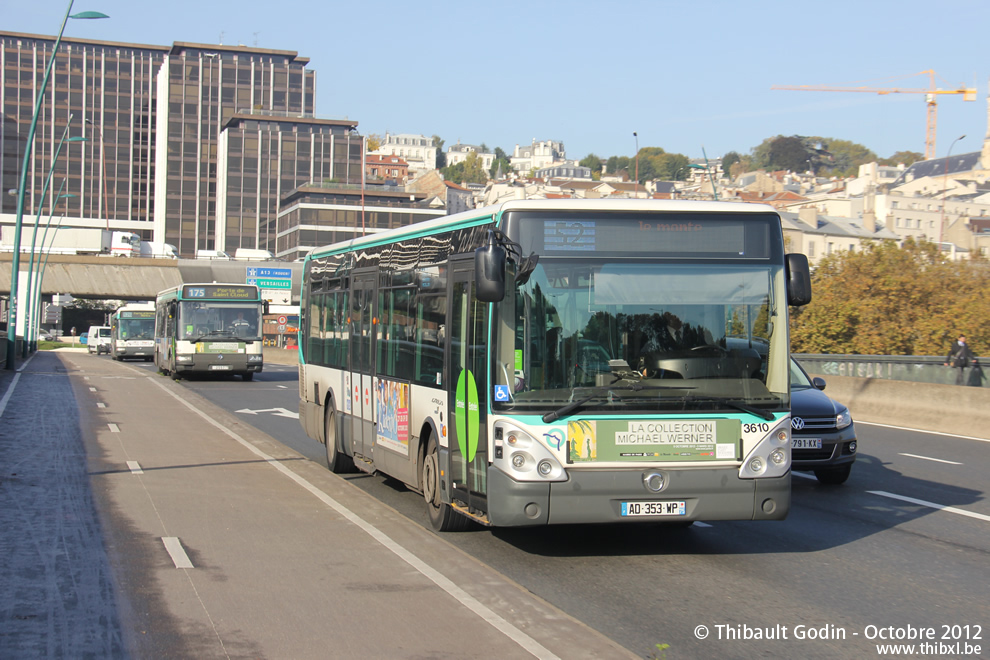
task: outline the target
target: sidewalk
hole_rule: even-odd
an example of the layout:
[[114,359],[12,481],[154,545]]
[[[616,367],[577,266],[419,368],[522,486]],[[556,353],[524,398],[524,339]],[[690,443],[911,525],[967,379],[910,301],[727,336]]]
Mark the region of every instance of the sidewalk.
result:
[[17,383],[0,417],[0,604],[0,658],[30,657],[473,658],[633,658],[632,654],[533,595],[325,469],[166,378],[96,356],[61,351],[36,353],[19,375],[0,374],[0,402]]

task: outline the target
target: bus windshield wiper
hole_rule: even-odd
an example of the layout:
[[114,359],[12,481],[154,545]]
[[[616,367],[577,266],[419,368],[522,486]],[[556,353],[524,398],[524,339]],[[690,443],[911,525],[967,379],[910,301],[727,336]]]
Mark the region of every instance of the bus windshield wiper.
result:
[[545,414],[542,418],[544,423],[551,423],[561,418],[570,414],[582,406],[594,399],[606,393],[610,395],[615,391],[641,391],[650,390],[673,389],[681,390],[686,389],[693,389],[693,387],[689,388],[673,386],[658,386],[644,385],[634,381],[633,384],[615,387],[610,385],[596,387],[589,395],[580,399],[570,402],[557,410]]
[[687,395],[678,399],[682,402],[704,402],[721,403],[738,410],[758,416],[768,421],[774,420],[774,415],[767,411],[746,404],[742,402],[725,397],[710,396],[706,397]]

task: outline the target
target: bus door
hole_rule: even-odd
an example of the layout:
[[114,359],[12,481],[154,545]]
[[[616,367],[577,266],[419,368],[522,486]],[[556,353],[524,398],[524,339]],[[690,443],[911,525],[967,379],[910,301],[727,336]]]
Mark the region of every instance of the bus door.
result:
[[375,436],[373,421],[373,402],[375,398],[372,381],[374,348],[374,306],[377,275],[375,271],[354,274],[352,281],[349,313],[350,321],[349,360],[350,360],[351,438],[353,452],[372,460],[374,459],[372,448]]
[[487,512],[487,484],[488,442],[486,428],[488,401],[488,327],[487,316],[489,305],[476,300],[474,293],[474,262],[472,253],[471,258],[451,263],[449,326],[446,330],[449,372],[445,381],[448,390],[449,450],[449,480],[452,499],[461,501],[473,509]]

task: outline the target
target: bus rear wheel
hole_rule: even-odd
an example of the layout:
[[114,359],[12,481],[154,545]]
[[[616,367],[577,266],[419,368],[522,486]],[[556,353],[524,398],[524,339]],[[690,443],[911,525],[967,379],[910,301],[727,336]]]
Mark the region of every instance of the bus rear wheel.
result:
[[468,527],[470,520],[453,510],[450,505],[442,501],[438,447],[434,436],[430,435],[422,467],[422,488],[427,507],[427,512],[432,530],[439,532],[452,532],[463,531]]
[[328,400],[325,413],[324,436],[326,443],[327,464],[330,471],[336,474],[350,473],[355,471],[355,469],[352,457],[346,455],[339,451],[337,447],[337,437],[336,414],[333,405]]

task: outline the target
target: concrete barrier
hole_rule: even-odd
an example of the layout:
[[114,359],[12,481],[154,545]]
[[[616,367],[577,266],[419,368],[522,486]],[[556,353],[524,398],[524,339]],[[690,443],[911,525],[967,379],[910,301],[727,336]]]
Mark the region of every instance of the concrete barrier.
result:
[[827,383],[826,394],[849,407],[854,420],[985,438],[990,438],[990,390],[983,388],[916,382],[863,378],[818,374],[806,366],[810,374],[823,376]]

